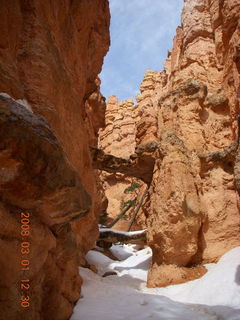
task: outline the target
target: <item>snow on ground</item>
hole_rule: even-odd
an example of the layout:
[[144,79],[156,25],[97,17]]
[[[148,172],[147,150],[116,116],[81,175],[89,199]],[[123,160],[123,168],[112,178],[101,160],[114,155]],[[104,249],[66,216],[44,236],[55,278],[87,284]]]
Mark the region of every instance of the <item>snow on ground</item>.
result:
[[[207,273],[202,278],[180,285],[171,286],[164,288],[151,289],[149,293],[161,294],[177,301],[182,302],[205,304],[213,306],[216,305],[221,305],[228,306],[240,309],[240,247],[233,249],[224,255],[214,267],[211,267]],[[239,318],[240,320],[240,313]]]
[[[90,269],[80,268],[80,273],[84,280],[82,291],[82,297],[78,302],[74,310],[71,320],[145,320],[149,319],[154,320],[240,320],[240,247],[233,249],[222,257],[218,263],[209,267],[207,272],[202,278],[182,284],[171,286],[164,288],[146,288],[147,271],[151,262],[151,250],[147,248],[138,251],[138,246],[121,245],[112,247],[111,251],[120,261],[115,261],[105,256],[101,252],[90,251],[87,256],[88,263],[97,265],[98,270],[98,274],[93,273]],[[101,276],[108,271],[114,271],[118,274],[105,277]]]

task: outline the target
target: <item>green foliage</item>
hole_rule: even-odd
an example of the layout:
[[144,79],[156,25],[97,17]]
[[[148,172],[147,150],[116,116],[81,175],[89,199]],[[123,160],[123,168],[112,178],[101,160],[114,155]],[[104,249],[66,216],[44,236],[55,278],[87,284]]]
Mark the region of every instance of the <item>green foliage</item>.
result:
[[122,200],[120,205],[120,209],[121,211],[126,207],[129,205],[131,206],[129,207],[131,207],[135,206],[136,202],[137,199],[135,198],[132,200],[124,201]]
[[124,191],[125,194],[130,193],[139,188],[140,188],[141,185],[138,183],[135,182],[130,185],[132,186],[127,187]]

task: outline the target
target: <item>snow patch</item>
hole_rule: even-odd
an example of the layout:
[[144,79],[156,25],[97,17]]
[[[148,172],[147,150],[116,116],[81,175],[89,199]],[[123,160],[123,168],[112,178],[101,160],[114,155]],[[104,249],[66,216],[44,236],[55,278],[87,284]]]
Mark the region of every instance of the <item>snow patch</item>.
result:
[[[147,272],[151,262],[151,250],[147,248],[137,251],[135,246],[122,245],[120,246],[113,246],[111,250],[121,261],[115,261],[105,256],[101,252],[90,251],[87,256],[88,262],[95,264],[100,271],[98,275],[88,269],[80,268],[80,273],[84,280],[82,291],[83,298],[79,300],[74,310],[71,320],[145,320],[149,319],[156,320],[240,320],[240,247],[233,249],[223,256],[217,264],[208,265],[208,271],[202,278],[182,284],[171,286],[164,288],[156,288],[150,289],[146,287]],[[104,278],[100,275],[109,270],[117,271],[117,275],[111,275]]]
[[139,245],[128,245],[122,244],[124,245],[112,245],[112,248],[111,246],[110,250],[115,257],[120,260],[124,260],[131,256],[132,256],[133,252],[137,252],[135,251],[139,250]]
[[[146,289],[145,292],[161,294],[177,301],[182,302],[204,304],[212,306],[216,305],[227,306],[235,308],[240,308],[240,247],[236,247],[224,255],[217,264],[213,264],[207,273],[201,278],[182,284],[164,288],[150,289]],[[240,320],[240,313],[239,318]]]

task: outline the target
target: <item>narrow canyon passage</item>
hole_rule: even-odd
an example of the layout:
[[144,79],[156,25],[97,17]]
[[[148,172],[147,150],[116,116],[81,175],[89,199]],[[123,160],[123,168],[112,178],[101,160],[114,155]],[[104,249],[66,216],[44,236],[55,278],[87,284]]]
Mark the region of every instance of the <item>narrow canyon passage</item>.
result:
[[0,312],[0,320],[197,320],[240,320],[240,79],[240,0],[15,0],[0,0],[0,17]]

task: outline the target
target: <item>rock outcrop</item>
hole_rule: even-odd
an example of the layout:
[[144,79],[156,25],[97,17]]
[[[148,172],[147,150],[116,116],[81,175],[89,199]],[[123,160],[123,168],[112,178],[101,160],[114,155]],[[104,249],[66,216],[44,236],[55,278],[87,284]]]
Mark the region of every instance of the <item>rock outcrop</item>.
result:
[[149,185],[151,183],[152,179],[155,160],[152,155],[159,145],[151,143],[149,144],[141,145],[142,148],[136,149],[136,153],[130,155],[130,159],[116,157],[111,154],[107,154],[102,151],[102,149],[95,148],[91,148],[92,154],[93,168],[101,170],[111,173],[121,173],[129,177],[134,177],[140,179],[144,182]]
[[105,128],[99,130],[99,148],[103,150],[106,153],[110,153],[116,157],[127,158],[131,154],[135,152],[136,143],[135,139],[136,135],[136,123],[138,119],[138,113],[132,99],[129,99],[125,101],[121,101],[118,104],[118,100],[116,96],[113,96],[108,99],[106,110],[105,121]]
[[[214,0],[185,0],[182,16],[182,25],[177,28],[172,50],[169,54],[162,72],[147,71],[137,96],[137,104],[133,107],[132,128],[127,131],[136,132],[134,144],[132,134],[130,140],[137,150],[141,145],[152,144],[158,146],[151,156],[155,161],[153,175],[148,194],[142,210],[140,222],[147,225],[148,233],[148,242],[153,251],[153,264],[149,273],[148,284],[152,286],[164,286],[170,284],[183,282],[200,276],[206,271],[197,265],[217,261],[225,252],[240,244],[239,183],[239,161],[238,124],[240,79],[239,75],[240,17],[240,1]],[[108,137],[108,142],[112,139],[113,149],[109,146],[107,152],[113,154],[116,136]],[[179,271],[173,277],[172,273],[177,267]],[[101,140],[101,146],[106,143]]]
[[[121,211],[124,204],[129,201],[133,201],[135,197],[140,198],[143,185],[146,183],[150,183],[152,178],[152,171],[155,160],[151,157],[152,151],[148,152],[146,149],[135,152],[136,146],[136,139],[137,129],[136,125],[139,119],[138,111],[134,104],[133,99],[118,102],[116,95],[108,98],[106,109],[105,127],[99,131],[99,137],[98,148],[100,149],[93,152],[94,166],[101,170],[100,176],[103,183],[105,194],[108,200],[107,214],[107,218],[106,222],[110,222],[110,220],[116,218]],[[133,214],[133,207],[128,212],[124,219],[122,219],[113,227],[125,231],[128,229],[130,215]],[[125,189],[134,184],[138,185],[142,188],[131,194],[126,194]],[[137,181],[136,177],[145,182]]]
[[[236,47],[240,40],[239,33],[239,12],[240,4],[235,1],[204,1],[185,1],[182,17],[182,26],[177,31],[172,52],[169,56],[162,74],[166,78],[166,82],[156,86],[153,104],[157,102],[158,110],[157,116],[158,128],[158,136],[162,146],[159,150],[159,156],[155,164],[155,172],[151,189],[151,202],[149,206],[150,213],[148,218],[149,242],[154,252],[153,267],[156,271],[149,274],[149,283],[159,285],[165,285],[169,282],[160,279],[157,270],[164,264],[172,264],[181,267],[190,267],[203,263],[216,261],[224,253],[240,243],[240,217],[238,205],[239,201],[235,186],[232,163],[224,161],[214,163],[212,167],[202,166],[201,154],[205,152],[212,152],[223,150],[230,145],[237,135],[237,115],[239,111],[239,71],[235,61]],[[175,283],[182,282],[180,277]]]
[[[0,92],[5,93],[1,96],[0,107],[1,124],[0,181],[1,213],[2,217],[0,226],[2,257],[1,261],[2,273],[0,282],[1,302],[1,316],[5,319],[54,319],[59,320],[69,319],[74,304],[80,296],[81,280],[78,273],[78,266],[87,251],[93,246],[98,235],[98,215],[106,208],[106,202],[97,173],[92,166],[89,146],[97,146],[97,132],[104,123],[105,101],[99,90],[100,82],[97,77],[101,69],[104,57],[109,47],[109,23],[110,17],[108,0],[76,1],[64,0],[60,3],[55,1],[16,0],[2,2],[0,14],[1,28],[0,51]],[[30,216],[30,236],[29,271],[20,271],[20,256],[22,239],[20,235],[20,212],[28,212]],[[30,297],[30,308],[21,308],[21,279],[30,279],[30,288],[23,294]]]

